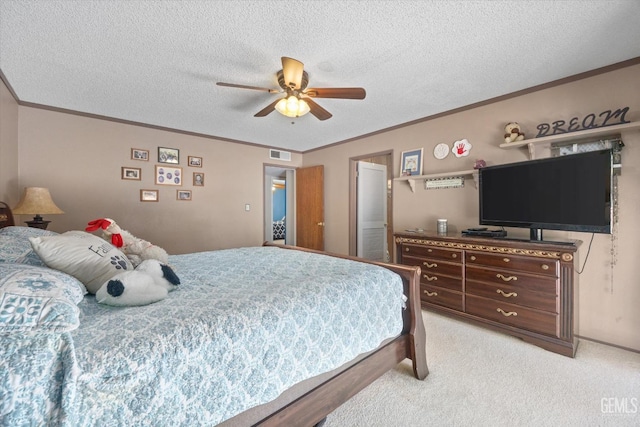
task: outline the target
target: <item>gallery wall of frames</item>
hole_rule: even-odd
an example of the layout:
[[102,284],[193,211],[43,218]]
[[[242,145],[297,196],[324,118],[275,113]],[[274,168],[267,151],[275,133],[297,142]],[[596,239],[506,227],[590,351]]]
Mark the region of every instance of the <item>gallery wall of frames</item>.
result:
[[[157,158],[153,169],[154,173],[152,177],[143,177],[142,167],[126,166],[121,166],[121,179],[150,183],[142,185],[139,189],[140,195],[140,202],[159,202],[159,186],[176,186],[175,201],[192,201],[193,193],[199,187],[205,187],[205,175],[202,171],[203,165],[203,157],[188,155],[185,162],[181,163],[180,149],[164,147],[157,147]],[[131,148],[130,160],[150,162],[151,155],[156,156],[156,152],[151,154],[150,150],[135,148]]]

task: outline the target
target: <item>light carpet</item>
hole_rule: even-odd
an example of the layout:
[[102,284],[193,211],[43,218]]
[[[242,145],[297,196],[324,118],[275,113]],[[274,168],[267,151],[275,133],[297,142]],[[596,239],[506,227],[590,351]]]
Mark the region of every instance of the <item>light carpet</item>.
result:
[[328,416],[325,427],[400,426],[640,426],[640,354],[586,340],[580,340],[575,359],[550,352],[512,337],[440,315],[422,311],[427,335],[427,359],[430,373],[423,382],[413,378],[410,362],[405,361],[369,386]]

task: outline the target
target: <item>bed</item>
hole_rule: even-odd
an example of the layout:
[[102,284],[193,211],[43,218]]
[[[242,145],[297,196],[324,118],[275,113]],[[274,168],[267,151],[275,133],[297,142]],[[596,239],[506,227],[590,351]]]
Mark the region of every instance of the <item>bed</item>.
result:
[[[411,359],[415,377],[422,380],[428,375],[424,333],[418,291],[420,268],[368,262],[289,246],[267,244],[260,246],[170,256],[170,262],[182,283],[167,299],[147,306],[119,308],[97,304],[94,296],[86,294],[81,282],[64,273],[47,267],[30,248],[28,238],[37,235],[56,236],[53,232],[22,227],[8,227],[0,231],[0,315],[0,425],[148,425],[150,419],[154,425],[291,426],[314,426],[356,393],[406,358]],[[41,300],[40,320],[30,322],[15,316],[17,304],[7,304],[7,299],[20,293],[15,286],[18,277],[46,294]]]

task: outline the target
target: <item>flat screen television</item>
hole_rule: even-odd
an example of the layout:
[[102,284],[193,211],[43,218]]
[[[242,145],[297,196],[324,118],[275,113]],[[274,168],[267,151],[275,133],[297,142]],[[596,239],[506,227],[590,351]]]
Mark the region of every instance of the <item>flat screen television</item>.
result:
[[530,228],[530,240],[542,240],[542,229],[603,233],[611,233],[612,203],[612,189],[613,153],[610,149],[486,167],[479,170],[479,223],[483,225]]

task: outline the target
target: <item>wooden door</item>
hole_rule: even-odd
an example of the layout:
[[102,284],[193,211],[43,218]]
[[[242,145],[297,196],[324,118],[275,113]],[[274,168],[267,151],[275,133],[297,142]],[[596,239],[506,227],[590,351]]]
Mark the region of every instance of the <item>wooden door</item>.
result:
[[307,248],[319,250],[324,250],[324,183],[323,174],[324,170],[322,165],[296,169],[296,181],[295,185],[296,199],[296,245]]

